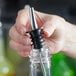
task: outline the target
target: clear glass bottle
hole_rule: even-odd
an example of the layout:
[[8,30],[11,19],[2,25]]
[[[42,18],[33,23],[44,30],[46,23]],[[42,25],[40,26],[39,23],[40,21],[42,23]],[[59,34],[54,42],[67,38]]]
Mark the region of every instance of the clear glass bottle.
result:
[[50,71],[51,73],[50,68],[50,57],[48,48],[46,47],[42,36],[41,29],[39,29],[37,24],[35,16],[34,9],[33,7],[30,7],[30,13],[31,23],[32,31],[30,33],[34,48],[30,53],[30,57],[29,55],[30,61],[30,76],[51,76]]
[[14,73],[14,68],[11,62],[6,58],[5,54],[4,43],[3,34],[2,27],[2,23],[0,21],[0,76],[15,76]]
[[[34,49],[31,51],[30,58],[30,76],[51,76],[51,72],[50,69],[51,71],[50,66],[51,68],[50,63],[51,63],[50,60],[49,50],[47,48],[43,47],[43,48],[39,50],[40,49]],[[41,52],[40,53],[40,51],[41,51]]]

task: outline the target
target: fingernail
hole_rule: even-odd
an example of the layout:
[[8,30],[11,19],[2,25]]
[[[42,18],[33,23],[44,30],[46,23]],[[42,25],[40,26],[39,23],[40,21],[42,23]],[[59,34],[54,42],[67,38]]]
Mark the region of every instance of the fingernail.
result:
[[29,33],[24,34],[29,37],[31,37]]
[[23,8],[28,9],[30,8],[30,5],[24,5],[26,6]]
[[26,32],[25,29],[21,28],[20,31],[22,35],[25,35]]
[[43,29],[42,32],[43,33],[45,37],[49,37],[49,35],[47,31]]

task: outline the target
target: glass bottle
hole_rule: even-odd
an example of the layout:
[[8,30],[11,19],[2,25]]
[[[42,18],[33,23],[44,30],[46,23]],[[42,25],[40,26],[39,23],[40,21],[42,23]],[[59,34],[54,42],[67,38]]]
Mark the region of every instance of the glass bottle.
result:
[[30,76],[51,76],[50,69],[50,58],[49,51],[45,44],[42,36],[41,29],[39,29],[37,24],[35,16],[34,9],[33,7],[30,7],[30,13],[31,23],[32,31],[30,33],[33,44],[34,49],[30,52],[30,57],[29,55],[30,61]]
[[50,69],[51,71],[50,66],[50,56],[48,52],[50,51],[44,47],[40,50],[42,52],[39,52],[39,49],[34,49],[31,51],[30,60],[30,76],[51,76],[51,72]]
[[0,21],[0,76],[15,76],[14,73],[14,68],[11,62],[6,58],[5,54],[4,43],[3,34],[2,27],[2,23]]
[[59,54],[56,54],[52,56],[52,76],[75,76],[74,73],[73,69],[70,68],[65,61],[65,56],[61,53],[57,53]]

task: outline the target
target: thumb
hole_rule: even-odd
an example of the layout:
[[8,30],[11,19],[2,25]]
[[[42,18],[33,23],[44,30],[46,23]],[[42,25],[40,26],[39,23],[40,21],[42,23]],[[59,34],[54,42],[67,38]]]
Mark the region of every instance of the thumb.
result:
[[43,28],[43,32],[44,36],[49,37],[52,35],[55,30],[56,26],[55,28],[55,24],[54,26],[49,20],[48,22],[44,23]]

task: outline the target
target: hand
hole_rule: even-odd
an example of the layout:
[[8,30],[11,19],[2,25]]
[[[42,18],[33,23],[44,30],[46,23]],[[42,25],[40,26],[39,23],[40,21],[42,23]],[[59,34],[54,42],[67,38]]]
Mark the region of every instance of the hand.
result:
[[[42,25],[43,27],[43,32],[42,30],[44,37],[44,41],[45,39],[46,44],[49,48],[50,50],[50,54],[54,54],[60,51],[63,51],[65,39],[65,29],[66,21],[62,18],[58,16],[54,15],[52,15],[41,13],[36,11],[35,13],[38,25],[39,25],[39,29]],[[11,37],[10,44],[10,45],[14,50],[18,50],[17,51],[21,56],[25,56],[25,57],[29,55],[30,51],[34,48],[30,45],[32,44],[30,37],[31,36],[27,33],[25,32],[31,31],[31,26],[29,14],[29,10],[28,9],[24,9],[18,12],[18,16],[17,16],[15,24],[12,26],[9,32],[9,36]]]

